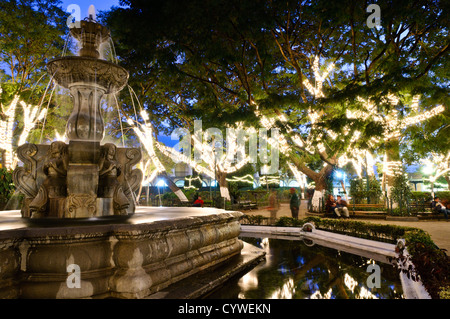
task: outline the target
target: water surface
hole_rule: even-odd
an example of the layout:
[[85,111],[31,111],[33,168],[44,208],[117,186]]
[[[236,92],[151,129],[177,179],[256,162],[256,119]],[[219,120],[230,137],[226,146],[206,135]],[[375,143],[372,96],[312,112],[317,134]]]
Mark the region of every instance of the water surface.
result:
[[[393,265],[384,263],[356,255],[317,245],[309,247],[304,241],[264,238],[254,238],[246,237],[241,239],[266,251],[266,260],[244,275],[230,280],[223,286],[207,296],[207,298],[252,299],[318,299],[322,298],[331,299],[390,299],[403,298],[401,284],[397,269]],[[380,288],[370,287],[373,282],[372,271],[367,272],[369,264],[375,264],[379,266],[381,271],[380,282]]]

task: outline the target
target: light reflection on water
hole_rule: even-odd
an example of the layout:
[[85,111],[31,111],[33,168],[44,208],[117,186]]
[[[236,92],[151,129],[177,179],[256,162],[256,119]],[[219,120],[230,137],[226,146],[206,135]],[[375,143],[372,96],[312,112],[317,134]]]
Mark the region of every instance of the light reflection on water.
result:
[[[241,239],[266,251],[266,260],[247,273],[238,278],[231,279],[219,289],[210,294],[207,298],[271,299],[388,299],[403,298],[401,284],[396,267],[359,256],[329,248],[316,245],[309,247],[301,241],[263,238],[248,238]],[[368,288],[367,279],[372,273],[367,271],[367,266],[372,263],[377,263],[381,269],[381,288]]]

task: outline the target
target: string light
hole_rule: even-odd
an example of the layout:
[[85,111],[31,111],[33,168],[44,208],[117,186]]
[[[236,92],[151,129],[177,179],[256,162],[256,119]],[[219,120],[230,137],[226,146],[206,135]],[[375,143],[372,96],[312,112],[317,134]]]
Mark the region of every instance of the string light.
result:
[[450,172],[450,150],[446,155],[433,152],[430,154],[432,158],[428,158],[421,161],[424,164],[434,168],[435,171],[434,174],[430,174],[429,178],[430,182],[434,183],[439,177],[443,176],[449,172]]
[[[410,116],[403,119],[399,119],[398,113],[395,109],[385,116],[379,114],[375,104],[370,101],[370,99],[364,99],[358,96],[357,101],[362,103],[364,108],[356,111],[347,110],[346,113],[347,118],[352,119],[360,119],[365,120],[369,118],[374,121],[382,123],[384,130],[382,138],[373,137],[368,141],[369,146],[374,147],[382,140],[387,141],[401,136],[401,130],[408,126],[416,124],[431,118],[444,111],[445,110],[444,106],[440,105],[431,110],[415,116]],[[397,161],[388,161],[386,155],[383,165],[383,172],[390,176],[397,174],[401,167],[401,162]],[[345,156],[342,156],[338,161],[341,166],[351,161],[360,176],[362,162],[356,149],[353,149],[352,151],[357,160],[351,160]],[[388,94],[387,97],[382,99],[384,101],[389,103],[394,106],[398,105],[399,101],[398,97],[392,94]],[[420,95],[415,95],[412,99],[411,108],[414,112],[418,112],[418,104],[420,99]],[[359,133],[358,136],[353,136],[351,143],[356,142],[359,138]],[[368,159],[373,163],[373,156],[368,157]],[[368,155],[369,151],[365,154]]]
[[230,182],[242,182],[247,183],[253,185],[254,183],[254,177],[252,175],[248,174],[247,175],[240,177],[235,176],[232,178],[227,178],[226,180]]
[[409,117],[403,120],[402,123],[402,127],[405,128],[410,125],[413,125],[421,122],[431,118],[441,113],[446,109],[443,105],[438,105],[438,106],[430,110],[416,116]]
[[190,183],[189,184],[188,186],[184,186],[185,189],[193,189],[197,190],[199,188],[196,188],[196,187],[192,185],[192,181],[196,181],[197,180],[201,183],[203,183],[203,181],[199,176],[191,178],[186,176],[185,179],[186,180]]
[[21,101],[20,104],[22,105],[23,109],[23,115],[24,127],[19,139],[18,146],[19,146],[25,143],[29,133],[35,126],[37,122],[42,120],[45,116],[47,111],[46,109],[41,110],[41,112],[37,113],[39,109],[38,105],[34,107],[31,105],[27,105],[25,102]]
[[279,184],[280,180],[279,176],[275,176],[265,175],[261,177],[260,178],[260,183],[261,185],[274,184]]
[[18,159],[13,150],[13,135],[15,124],[15,116],[18,103],[23,107],[23,129],[19,137],[18,146],[23,145],[25,142],[30,132],[35,126],[37,122],[42,120],[46,114],[47,110],[45,109],[38,112],[41,107],[37,106],[28,105],[24,102],[19,100],[19,96],[15,95],[10,105],[4,113],[6,119],[4,120],[0,119],[0,149],[5,150],[5,166],[9,169],[14,169],[17,165]]
[[[152,162],[156,168],[155,169],[148,180],[150,182],[160,173],[166,172],[166,170],[157,156],[154,149],[153,136],[152,131],[151,124],[147,122],[149,118],[147,113],[145,111],[141,111],[141,115],[144,120],[144,125],[140,124],[139,127],[134,124],[133,120],[127,119],[128,124],[132,127],[138,137],[146,150]],[[187,202],[188,200],[184,193],[180,191],[174,192],[178,198],[183,202]]]
[[13,137],[14,121],[15,112],[19,101],[19,96],[15,95],[10,105],[4,113],[6,120],[0,120],[0,148],[4,150],[4,154],[5,158],[4,159],[5,165],[7,169],[14,169],[13,165],[14,159],[14,154],[12,146]]
[[307,184],[306,175],[300,172],[295,165],[292,164],[294,163],[288,162],[288,166],[292,172],[296,180],[300,186],[301,187],[303,188],[307,186]]
[[[383,173],[384,173],[388,176],[393,176],[397,175],[401,172],[402,168],[402,162],[400,161],[389,161],[385,160],[383,164]],[[387,157],[385,154],[385,158],[387,159]]]
[[127,122],[133,129],[143,145],[147,152],[147,153],[155,166],[158,173],[161,173],[166,171],[164,167],[157,156],[154,150],[153,143],[152,129],[150,124],[145,122],[145,123],[139,127],[134,124],[133,120],[129,119],[128,118]]

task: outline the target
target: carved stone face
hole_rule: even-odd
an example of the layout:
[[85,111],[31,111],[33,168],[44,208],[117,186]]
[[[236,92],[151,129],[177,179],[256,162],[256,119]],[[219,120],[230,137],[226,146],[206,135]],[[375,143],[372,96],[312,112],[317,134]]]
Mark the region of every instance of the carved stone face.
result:
[[111,146],[108,150],[107,155],[110,160],[114,158],[115,153],[115,149],[112,147]]
[[59,159],[62,158],[65,152],[65,143],[61,142],[55,142],[51,144],[50,151],[50,157],[53,158]]
[[105,154],[105,158],[111,161],[112,159],[113,161],[116,152],[116,148],[114,144],[106,144],[104,145],[105,149],[104,154]]

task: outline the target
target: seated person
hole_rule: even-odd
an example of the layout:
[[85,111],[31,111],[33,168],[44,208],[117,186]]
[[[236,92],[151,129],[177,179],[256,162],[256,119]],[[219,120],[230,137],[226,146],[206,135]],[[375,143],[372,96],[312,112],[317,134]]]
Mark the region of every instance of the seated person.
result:
[[193,206],[194,207],[203,207],[204,203],[204,201],[202,200],[200,196],[198,196],[198,198],[194,201]]
[[340,195],[337,195],[336,207],[334,210],[339,219],[340,217],[341,219],[341,214],[342,212],[345,218],[349,218],[349,212],[347,207],[347,203],[345,200],[344,201]]
[[431,205],[432,213],[441,214],[441,213],[444,214],[446,220],[448,221],[448,214],[450,210],[448,207],[450,205],[446,205],[440,201],[440,198],[436,196],[432,202]]
[[326,214],[333,214],[336,207],[336,203],[334,198],[332,194],[329,194],[328,198],[325,205]]

